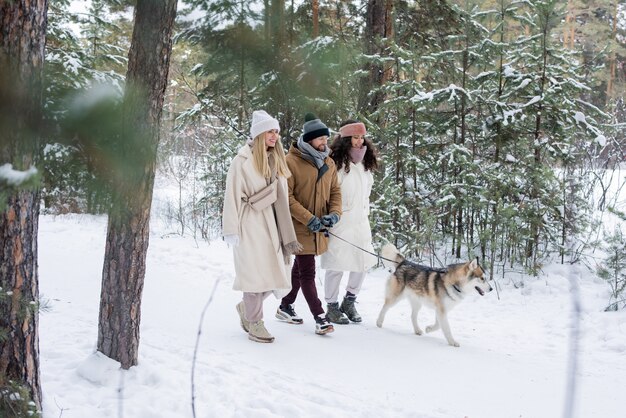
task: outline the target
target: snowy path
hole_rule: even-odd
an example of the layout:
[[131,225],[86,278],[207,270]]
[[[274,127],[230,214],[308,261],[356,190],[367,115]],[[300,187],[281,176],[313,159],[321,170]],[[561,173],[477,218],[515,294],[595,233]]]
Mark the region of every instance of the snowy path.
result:
[[[206,313],[196,370],[196,411],[199,417],[346,417],[465,417],[476,418],[561,417],[565,390],[571,300],[566,267],[552,266],[541,280],[528,279],[522,291],[503,281],[500,301],[494,291],[483,298],[473,297],[451,313],[451,330],[462,347],[448,347],[440,331],[419,337],[412,334],[408,303],[402,302],[389,311],[383,330],[374,325],[381,303],[386,272],[380,269],[368,275],[357,306],[364,319],[364,324],[337,326],[334,334],[322,337],[313,334],[313,324],[301,295],[295,306],[306,322],[301,326],[282,324],[272,318],[277,303],[271,297],[265,304],[266,327],[277,337],[274,344],[252,344],[240,328],[234,306],[241,296],[232,290],[232,254],[223,242],[195,243],[192,239],[176,237],[160,238],[160,231],[152,231],[143,299],[139,366],[122,373],[115,362],[94,354],[96,340],[101,274],[106,226],[105,217],[73,216],[42,216],[40,226],[40,279],[42,296],[50,300],[51,310],[41,315],[40,328],[44,417],[82,418],[117,417],[191,417],[190,370],[199,318],[215,281],[219,279],[216,297]],[[605,286],[586,277],[581,283],[584,310],[578,384],[577,417],[618,418],[623,410],[622,390],[626,385],[626,313],[601,313],[607,299]],[[423,326],[432,321],[433,313],[425,309],[420,316]],[[123,394],[117,391],[123,378]]]

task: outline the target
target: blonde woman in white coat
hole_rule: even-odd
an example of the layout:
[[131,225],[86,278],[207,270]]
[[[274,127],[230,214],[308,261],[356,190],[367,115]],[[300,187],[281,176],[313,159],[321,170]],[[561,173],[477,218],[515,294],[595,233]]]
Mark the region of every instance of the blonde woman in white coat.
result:
[[285,159],[285,154],[280,141],[278,121],[264,111],[254,111],[250,130],[251,140],[241,148],[231,163],[227,176],[223,212],[223,233],[225,241],[233,246],[235,273],[234,290],[243,291],[243,299],[236,307],[242,327],[252,341],[267,343],[273,342],[274,338],[266,329],[263,320],[263,301],[272,293],[279,299],[291,290],[291,281],[289,273],[289,256],[299,251],[301,247],[296,238],[289,209],[287,179],[290,175]]
[[[372,171],[378,169],[377,151],[372,143],[366,137],[366,129],[364,124],[353,120],[348,120],[343,123],[331,146],[331,155],[337,167],[338,179],[341,186],[343,216],[332,229],[328,244],[328,250],[321,258],[321,267],[326,270],[324,287],[328,319],[333,323],[344,324],[363,321],[355,306],[355,302],[362,285],[368,269],[376,264],[377,258],[349,244],[356,245],[373,253],[371,228],[369,222],[369,199],[373,183]],[[349,272],[346,294],[340,306],[338,300],[340,283],[345,271]]]

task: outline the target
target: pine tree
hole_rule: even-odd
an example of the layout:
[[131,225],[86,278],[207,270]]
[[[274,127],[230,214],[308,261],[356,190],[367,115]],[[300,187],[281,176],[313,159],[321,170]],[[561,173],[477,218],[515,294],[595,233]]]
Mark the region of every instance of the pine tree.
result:
[[368,115],[374,113],[385,99],[385,94],[381,88],[392,76],[393,69],[383,58],[389,53],[386,44],[394,38],[394,27],[393,18],[394,2],[390,0],[368,0],[366,10],[364,40],[365,44],[364,53],[370,58],[365,70],[369,75],[363,79],[359,100],[359,111]]
[[[427,225],[436,230],[424,235],[443,239],[438,245],[451,246],[454,257],[477,254],[484,258],[523,262],[535,272],[540,259],[557,250],[565,257],[565,239],[581,231],[585,226],[589,209],[582,198],[584,186],[576,179],[584,156],[596,153],[606,138],[597,125],[607,116],[589,103],[575,98],[590,90],[583,82],[583,74],[574,54],[565,52],[560,45],[554,44],[550,33],[558,16],[554,9],[554,2],[499,2],[499,8],[485,12],[469,1],[449,9],[448,32],[435,28],[421,32],[420,37],[404,37],[403,22],[399,22],[398,38],[411,39],[406,45],[393,44],[391,50],[396,76],[383,86],[389,99],[380,107],[390,125],[384,131],[382,153],[385,164],[384,190],[375,189],[390,202],[379,212],[390,218],[377,220],[378,228],[391,223],[403,246]],[[529,35],[516,38],[506,27],[526,27]],[[389,178],[394,180],[400,199],[389,198]],[[398,206],[410,207],[413,215],[397,210]],[[424,39],[435,39],[421,49],[418,43]],[[408,248],[419,253],[419,248]]]
[[[626,299],[625,295],[626,287],[626,239],[620,227],[611,232],[605,231],[604,236],[604,249],[607,255],[603,263],[597,269],[597,274],[609,284],[611,290],[611,294],[608,305],[605,310],[610,311],[614,311],[626,308]],[[622,213],[613,211],[623,220],[626,220],[626,216]]]
[[527,132],[523,136],[526,147],[517,158],[525,167],[526,177],[525,186],[529,193],[524,195],[524,217],[530,221],[527,225],[525,256],[536,265],[541,240],[545,239],[545,244],[555,243],[555,238],[563,235],[556,232],[563,223],[562,215],[555,209],[564,205],[560,196],[558,179],[554,168],[557,162],[570,163],[580,155],[576,155],[591,147],[595,141],[604,142],[603,134],[597,129],[593,118],[595,111],[593,107],[575,99],[584,91],[590,89],[583,82],[579,65],[572,55],[565,52],[552,39],[551,34],[562,16],[556,1],[529,1],[530,17],[521,18],[531,29],[531,35],[519,41],[519,47],[513,50],[508,59],[515,67],[508,77],[516,86],[509,96],[518,102],[516,109],[521,113],[515,123],[522,132]]
[[[0,169],[0,197],[2,201],[0,219],[0,384],[26,387],[36,409],[41,410],[41,387],[39,367],[39,318],[38,314],[39,296],[39,281],[37,264],[38,250],[37,242],[39,210],[39,191],[33,188],[25,190],[18,186],[22,179],[38,171],[34,168],[39,162],[39,151],[42,132],[42,75],[46,35],[47,1],[18,1],[0,2],[0,67],[2,71],[0,78]],[[4,389],[0,397],[4,397]]]
[[[135,9],[135,24],[129,57],[127,84],[124,101],[126,111],[123,131],[127,136],[124,149],[134,163],[130,177],[117,179],[114,183],[114,201],[109,217],[101,293],[97,350],[120,362],[123,369],[127,369],[137,364],[142,293],[149,234],[149,221],[157,151],[159,140],[159,126],[168,74],[171,49],[171,37],[176,10],[176,0],[165,0],[157,2],[150,0],[139,0]],[[135,139],[137,149],[129,150],[133,132],[140,132]]]
[[[47,65],[45,70],[46,117],[50,126],[67,125],[68,119],[75,125],[77,114],[86,110],[73,108],[70,103],[88,95],[101,96],[106,89],[108,95],[117,95],[120,99],[124,83],[123,67],[126,63],[126,50],[127,38],[124,19],[116,17],[104,1],[93,2],[87,14],[72,14],[69,9],[69,1],[52,2],[46,46]],[[102,137],[97,146],[85,142],[85,137],[94,137],[93,132],[77,136],[73,125],[71,134],[60,129],[51,129],[48,135],[48,143],[44,150],[42,198],[45,204],[44,211],[55,213],[74,212],[105,213],[111,200],[109,186],[97,169],[103,163],[98,159],[102,152],[92,152],[108,140]],[[89,40],[86,45],[83,39],[78,37],[70,27],[71,22],[81,22],[83,33]],[[91,129],[95,131],[103,128],[96,126]]]
[[119,17],[113,12],[110,0],[92,0],[87,15],[83,20],[82,30],[85,43],[85,52],[88,59],[87,64],[92,71],[92,82],[115,86],[121,92],[123,87],[124,73],[127,63],[126,56],[128,52],[130,23],[123,17],[123,13]]
[[566,15],[560,29],[563,34],[563,42],[565,47],[571,50],[582,50],[585,67],[585,72],[590,78],[586,81],[594,86],[594,93],[588,99],[597,105],[606,105],[610,100],[621,96],[625,88],[624,77],[619,77],[618,66],[623,65],[626,54],[626,44],[620,36],[619,19],[619,2],[611,0],[567,0]]

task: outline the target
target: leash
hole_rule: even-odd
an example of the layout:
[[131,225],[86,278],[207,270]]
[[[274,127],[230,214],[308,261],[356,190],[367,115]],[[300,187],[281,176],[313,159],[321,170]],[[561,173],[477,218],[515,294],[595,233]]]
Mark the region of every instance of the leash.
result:
[[366,253],[374,256],[378,258],[395,264],[400,264],[395,260],[391,260],[380,255],[369,251],[348,241],[326,229],[323,229],[319,232],[323,232],[326,237],[330,235],[334,236],[335,238],[339,239],[356,248]]
[[[398,265],[405,264],[413,264],[418,265],[406,259],[401,262],[395,260],[391,260],[380,255],[369,251],[352,243],[341,237],[333,233],[327,229],[323,229],[319,231],[322,232],[327,237],[331,235],[338,239],[339,239],[356,248],[366,253],[374,256],[378,258]],[[449,270],[445,268],[436,268],[428,267],[429,270],[437,272],[444,273]],[[455,290],[460,291],[455,284]]]

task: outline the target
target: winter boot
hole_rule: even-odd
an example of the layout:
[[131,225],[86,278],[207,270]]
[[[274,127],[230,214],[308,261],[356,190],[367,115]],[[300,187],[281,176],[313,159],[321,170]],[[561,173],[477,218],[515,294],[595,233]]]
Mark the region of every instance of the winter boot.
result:
[[236,305],[236,309],[239,315],[240,320],[240,324],[243,330],[247,333],[249,332],[250,325],[249,321],[245,319],[244,307],[243,300]]
[[330,322],[340,324],[349,324],[349,318],[343,313],[339,310],[339,305],[338,301],[333,303],[327,303],[327,317]]
[[258,321],[249,323],[250,327],[249,326],[248,338],[253,341],[263,343],[271,343],[274,341],[274,337],[268,332],[264,325],[263,319]]
[[361,323],[362,319],[360,315],[355,308],[356,296],[347,295],[343,300],[340,308],[341,312],[345,313],[349,320],[356,323]]
[[315,317],[316,326],[315,333],[319,335],[323,335],[334,331],[334,327],[333,326],[325,315],[319,315]]
[[277,319],[284,321],[288,323],[297,324],[303,324],[303,319],[298,316],[295,311],[292,305],[285,305],[287,306],[280,305],[275,315]]

